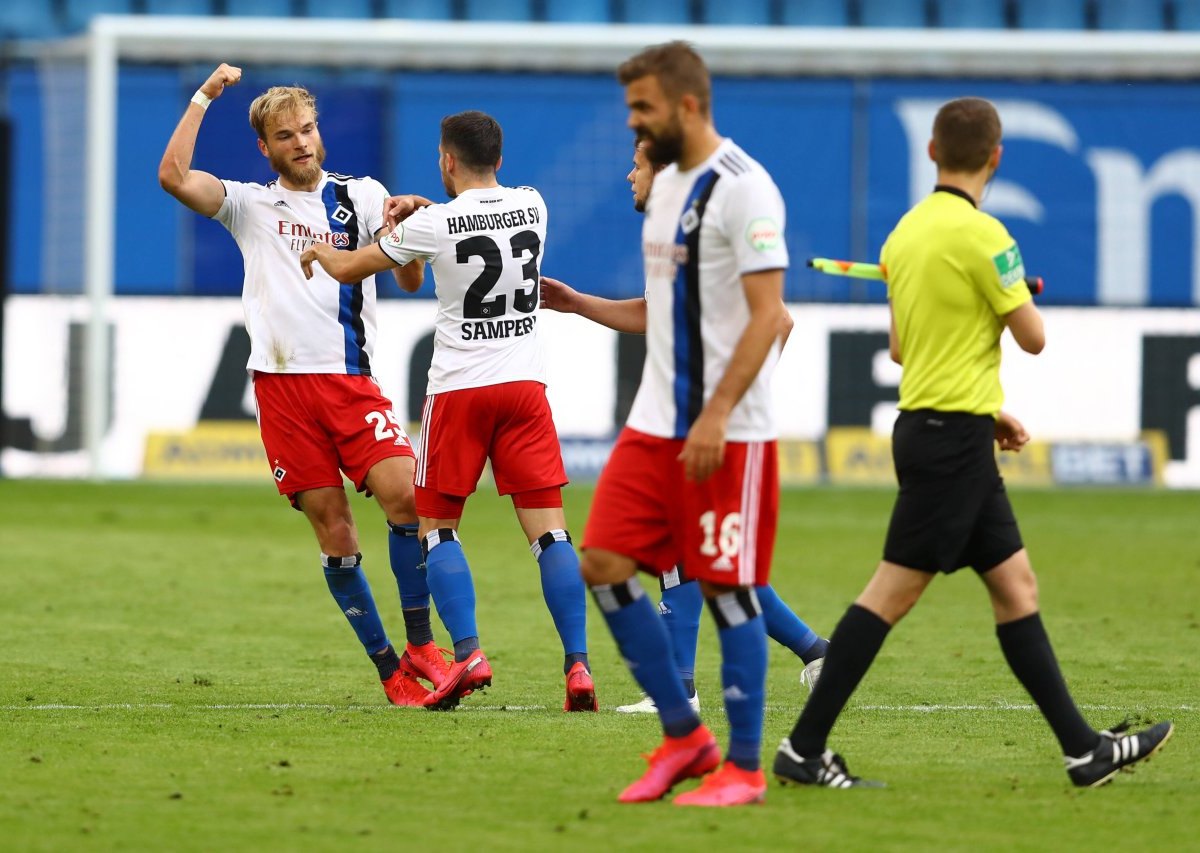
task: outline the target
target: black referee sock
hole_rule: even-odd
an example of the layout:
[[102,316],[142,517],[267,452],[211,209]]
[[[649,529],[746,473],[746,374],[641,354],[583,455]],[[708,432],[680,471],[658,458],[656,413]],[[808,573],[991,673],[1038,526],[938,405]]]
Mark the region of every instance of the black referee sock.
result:
[[855,604],[850,606],[830,637],[824,665],[816,687],[802,711],[790,737],[792,747],[800,755],[807,758],[819,756],[825,751],[827,738],[841,711],[878,653],[891,627],[887,622],[866,608]]
[[1060,743],[1064,755],[1078,757],[1095,748],[1099,742],[1099,735],[1083,719],[1069,693],[1039,614],[1035,613],[1029,616],[996,626],[996,633],[1007,661],[1014,674],[1037,704]]

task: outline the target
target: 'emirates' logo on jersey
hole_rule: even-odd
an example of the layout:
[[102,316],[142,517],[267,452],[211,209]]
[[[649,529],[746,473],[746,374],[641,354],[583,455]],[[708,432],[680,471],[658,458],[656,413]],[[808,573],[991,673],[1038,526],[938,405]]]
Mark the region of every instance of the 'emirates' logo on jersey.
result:
[[344,232],[316,232],[305,224],[283,220],[277,220],[277,231],[278,235],[291,239],[291,249],[298,252],[302,252],[319,242],[327,243],[336,248],[345,248],[350,246],[350,235]]

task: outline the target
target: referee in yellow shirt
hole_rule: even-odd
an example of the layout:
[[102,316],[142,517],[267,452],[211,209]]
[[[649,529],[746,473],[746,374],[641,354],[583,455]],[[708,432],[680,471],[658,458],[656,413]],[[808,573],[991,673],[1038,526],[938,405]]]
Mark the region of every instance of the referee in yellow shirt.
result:
[[984,99],[964,98],[945,103],[936,116],[928,154],[939,168],[935,191],[902,217],[883,247],[881,261],[887,271],[891,316],[890,353],[903,366],[898,417],[893,430],[893,455],[899,486],[880,565],[832,634],[821,679],[775,759],[774,772],[781,782],[840,787],[879,785],[851,776],[844,761],[825,746],[835,721],[881,647],[889,630],[911,609],[936,574],[971,566],[986,586],[995,615],[997,637],[1011,669],[1036,702],[1061,745],[1070,779],[1077,786],[1099,786],[1128,765],[1148,757],[1170,737],[1174,726],[1166,721],[1138,733],[1127,733],[1124,726],[1098,732],[1085,722],[1067,690],[1038,611],[1036,580],[995,461],[994,441],[1004,450],[1018,451],[1030,439],[1020,422],[1001,411],[1000,338],[1006,327],[1023,351],[1037,355],[1044,346],[1043,320],[1031,300],[1019,249],[1002,224],[977,206],[1001,159],[1001,123],[994,106]]

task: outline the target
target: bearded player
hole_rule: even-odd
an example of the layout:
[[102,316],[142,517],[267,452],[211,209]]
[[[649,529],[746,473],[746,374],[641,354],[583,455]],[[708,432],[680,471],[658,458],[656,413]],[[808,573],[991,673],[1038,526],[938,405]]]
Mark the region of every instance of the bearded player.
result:
[[[661,598],[659,608],[670,638],[673,658],[692,707],[699,713],[700,705],[695,685],[697,638],[703,602],[699,584],[679,566],[660,575]],[[542,276],[542,307],[565,313],[573,313],[620,332],[642,335],[646,333],[646,302],[645,297],[615,300],[578,292],[563,282]],[[756,589],[769,637],[794,653],[805,664],[799,680],[811,690],[819,678],[828,643],[799,618],[769,584]],[[646,156],[647,141],[635,143],[632,168],[626,177],[631,186],[634,210],[644,214],[655,174],[666,166],[652,164]],[[652,698],[645,694],[640,701],[615,708],[621,713],[655,713],[657,709]],[[789,315],[780,341],[785,341],[793,324]]]
[[[262,438],[276,486],[309,519],[320,548],[320,559],[329,590],[376,667],[389,700],[398,705],[428,705],[433,695],[415,679],[419,676],[439,687],[450,667],[432,641],[428,589],[422,572],[412,485],[415,460],[410,441],[373,377],[371,359],[376,333],[374,280],[368,277],[340,286],[323,272],[316,281],[305,281],[296,260],[313,243],[340,250],[368,244],[384,231],[384,204],[389,194],[378,181],[326,172],[314,97],[301,87],[272,87],[253,101],[249,116],[261,152],[279,176],[265,185],[220,179],[190,166],[199,129],[210,103],[242,78],[240,69],[222,63],[196,92],[168,143],[159,168],[160,186],[189,208],[224,225],[238,243],[246,267],[242,298],[251,346],[249,362]],[[390,526],[390,563],[400,591],[408,641],[403,657],[398,657],[385,631],[362,566],[357,529],[343,485],[343,471],[359,490],[375,496]],[[397,273],[401,286],[420,281],[424,270],[417,263]]]

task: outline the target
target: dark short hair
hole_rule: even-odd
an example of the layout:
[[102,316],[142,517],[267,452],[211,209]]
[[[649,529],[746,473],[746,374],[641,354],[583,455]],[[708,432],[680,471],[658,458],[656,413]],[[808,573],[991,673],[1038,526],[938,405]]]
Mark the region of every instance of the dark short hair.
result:
[[503,133],[499,123],[488,114],[475,110],[470,110],[442,118],[441,126],[441,140],[443,148],[454,154],[468,169],[475,170],[494,169],[502,156]]
[[711,82],[708,70],[703,60],[693,47],[687,42],[677,40],[648,47],[624,62],[617,68],[617,79],[622,86],[627,86],[635,81],[648,76],[656,77],[666,95],[677,102],[684,94],[695,95],[702,114],[709,115],[711,102]]
[[933,137],[936,160],[939,167],[948,171],[970,173],[982,169],[1001,140],[1001,124],[999,116],[993,104],[985,99],[974,97],[966,97],[950,101],[939,109],[933,125]]

